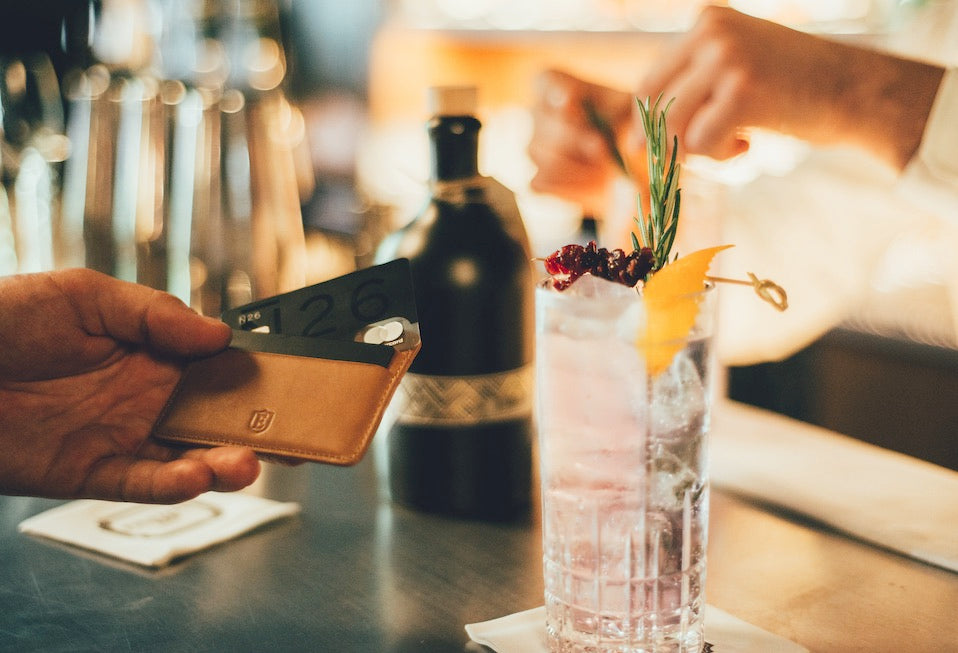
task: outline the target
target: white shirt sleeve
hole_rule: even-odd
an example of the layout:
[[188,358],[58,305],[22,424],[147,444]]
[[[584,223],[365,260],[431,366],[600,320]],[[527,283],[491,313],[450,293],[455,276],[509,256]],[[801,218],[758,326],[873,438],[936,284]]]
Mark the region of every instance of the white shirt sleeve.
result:
[[930,114],[918,151],[902,173],[898,190],[907,200],[928,211],[958,222],[958,68],[951,68],[945,72]]

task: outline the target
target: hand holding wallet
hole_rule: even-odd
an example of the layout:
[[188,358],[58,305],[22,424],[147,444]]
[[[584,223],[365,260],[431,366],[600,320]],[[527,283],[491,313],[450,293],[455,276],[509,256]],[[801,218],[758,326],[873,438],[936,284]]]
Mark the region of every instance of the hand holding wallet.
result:
[[235,329],[230,349],[189,364],[154,427],[153,437],[169,442],[208,446],[241,445],[272,457],[347,465],[357,463],[363,456],[400,381],[422,345],[408,261],[401,259],[224,312],[222,319]]

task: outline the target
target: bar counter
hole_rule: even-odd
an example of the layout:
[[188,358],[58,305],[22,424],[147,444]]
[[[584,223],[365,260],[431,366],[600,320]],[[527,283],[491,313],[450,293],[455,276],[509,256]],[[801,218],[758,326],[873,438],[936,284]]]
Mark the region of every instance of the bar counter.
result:
[[[382,484],[375,450],[356,467],[340,468],[311,464],[289,469],[270,469],[268,497],[301,502],[302,513],[153,571],[16,532],[19,521],[63,502],[21,497],[0,497],[0,651],[332,651],[342,653],[460,652],[481,650],[468,642],[463,626],[538,606],[542,601],[540,532],[537,513],[524,524],[485,524],[421,514],[390,503]],[[746,621],[817,652],[944,651],[958,649],[958,574],[876,547],[802,517],[720,489],[712,489],[707,602]]]

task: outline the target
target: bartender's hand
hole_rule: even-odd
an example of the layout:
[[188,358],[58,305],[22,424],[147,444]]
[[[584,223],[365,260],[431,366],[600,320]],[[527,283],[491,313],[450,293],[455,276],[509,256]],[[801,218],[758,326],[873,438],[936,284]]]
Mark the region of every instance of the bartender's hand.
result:
[[724,7],[706,6],[692,29],[671,49],[661,55],[637,89],[638,98],[676,98],[668,114],[669,130],[679,136],[680,152],[726,160],[747,150],[749,128],[765,128],[819,144],[849,144],[865,148],[897,169],[902,169],[916,152],[944,70],[939,67],[837,42],[801,32]]
[[535,101],[533,107],[533,133],[527,152],[538,170],[529,185],[534,191],[552,194],[580,204],[586,213],[600,214],[604,211],[608,186],[618,171],[612,160],[608,146],[590,122],[583,106],[588,101],[618,133],[625,133],[631,120],[635,99],[632,94],[593,84],[557,70],[549,70],[541,74],[537,80]]
[[244,448],[181,449],[162,445],[149,437],[151,426],[178,381],[184,361],[189,357],[209,355],[225,348],[231,339],[228,325],[198,315],[173,296],[88,270],[70,270],[0,278],[0,493],[63,498],[81,497],[155,503],[172,503],[186,500],[208,490],[238,491],[255,480],[260,468],[254,452]]

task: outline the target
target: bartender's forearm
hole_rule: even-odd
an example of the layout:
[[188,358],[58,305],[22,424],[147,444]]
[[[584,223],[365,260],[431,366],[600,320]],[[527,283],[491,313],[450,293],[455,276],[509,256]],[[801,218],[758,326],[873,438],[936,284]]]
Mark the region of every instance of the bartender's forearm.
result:
[[944,72],[942,67],[918,61],[902,59],[879,52],[848,47],[844,64],[824,92],[833,96],[839,140],[847,140],[868,150],[898,171],[902,171],[918,151]]
[[669,123],[685,153],[728,159],[746,150],[749,129],[756,128],[785,133],[822,146],[846,144],[862,147],[901,171],[918,148],[942,76],[943,68],[792,29],[724,7],[711,6],[704,9],[694,27],[666,53],[639,86],[638,96],[676,98],[669,114]]

